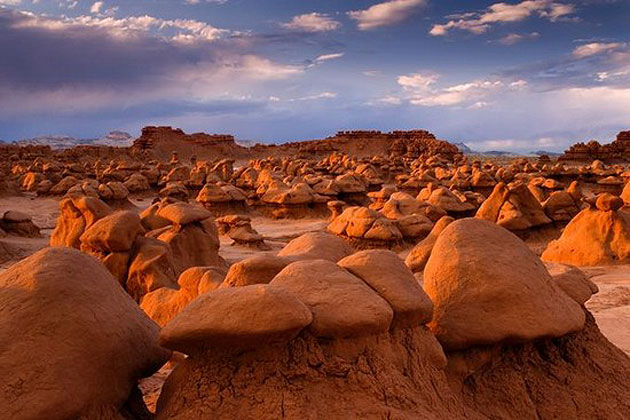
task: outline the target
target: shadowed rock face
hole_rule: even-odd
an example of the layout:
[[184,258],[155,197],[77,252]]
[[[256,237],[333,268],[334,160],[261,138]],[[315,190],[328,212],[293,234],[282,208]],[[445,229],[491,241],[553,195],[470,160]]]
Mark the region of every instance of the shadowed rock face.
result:
[[70,248],[53,247],[45,249],[25,259],[0,275],[0,364],[4,372],[0,380],[0,405],[3,418],[23,420],[40,418],[55,419],[80,418],[120,418],[119,411],[130,397],[138,379],[153,374],[167,359],[170,353],[157,345],[159,328],[142,312],[111,275],[97,260]]
[[446,354],[448,361],[434,337],[423,327],[398,329],[378,335],[330,341],[316,338],[305,332],[285,345],[262,346],[252,351],[238,354],[213,350],[190,357],[180,364],[168,378],[158,402],[156,419],[245,418],[277,419],[362,418],[496,418],[622,418],[630,409],[627,375],[630,359],[606,340],[589,316],[585,330],[561,338],[518,345],[500,345]]

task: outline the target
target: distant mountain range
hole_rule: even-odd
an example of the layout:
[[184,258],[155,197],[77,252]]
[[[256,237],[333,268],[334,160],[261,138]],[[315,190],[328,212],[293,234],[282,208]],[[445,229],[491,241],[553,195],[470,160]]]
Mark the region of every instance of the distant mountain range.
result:
[[550,157],[557,157],[562,155],[562,153],[547,151],[543,150],[539,150],[527,153],[519,153],[507,151],[499,151],[495,150],[483,151],[476,151],[472,149],[462,142],[457,143],[451,143],[458,147],[461,152],[467,155],[476,155],[498,157],[523,156],[537,156],[546,155]]
[[457,143],[451,143],[454,145],[463,153],[466,154],[476,154],[479,152],[476,152],[469,148],[465,143],[461,142]]
[[518,155],[512,152],[504,151],[477,151],[472,149],[462,142],[457,143],[451,143],[458,147],[460,151],[466,155],[473,155],[490,156],[494,157],[513,156]]
[[[129,133],[121,131],[112,131],[105,136],[100,138],[86,139],[77,138],[63,135],[52,135],[40,136],[28,139],[24,139],[12,142],[15,144],[22,145],[48,145],[53,149],[65,149],[80,145],[88,145],[122,147],[130,147],[133,143],[134,139]],[[481,152],[473,150],[463,142],[453,143],[461,152],[467,155],[476,155],[496,157],[522,156],[527,155],[534,156],[547,155],[553,158],[562,155],[561,153],[539,150],[528,153],[517,153],[506,151],[498,151],[494,150]],[[244,147],[250,147],[263,142],[252,140],[235,140],[236,143]]]
[[539,156],[544,155],[546,155],[550,157],[558,157],[563,155],[563,153],[553,152],[541,150],[537,150],[539,151],[531,152],[531,154]]
[[120,131],[113,131],[103,137],[90,139],[83,139],[62,135],[54,135],[40,136],[28,139],[24,139],[12,142],[15,144],[22,145],[47,145],[54,149],[65,149],[80,145],[112,146],[117,147],[127,147],[133,144],[134,138],[128,133]]

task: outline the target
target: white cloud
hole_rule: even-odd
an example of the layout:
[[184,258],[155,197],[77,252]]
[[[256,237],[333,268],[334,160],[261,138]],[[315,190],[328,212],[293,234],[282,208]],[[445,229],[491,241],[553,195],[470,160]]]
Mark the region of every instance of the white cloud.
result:
[[[225,4],[229,0],[203,0],[207,3]],[[197,4],[201,3],[201,0],[185,0],[185,3],[193,5],[197,5]]]
[[491,92],[505,85],[500,81],[496,81],[481,80],[452,86],[440,90],[417,94],[409,100],[412,105],[432,107],[437,106],[453,106],[462,104],[479,102]]
[[90,9],[90,12],[94,14],[99,14],[101,11],[104,5],[104,2],[102,1],[98,1],[94,3],[93,3]]
[[350,11],[347,13],[350,18],[356,20],[359,30],[369,30],[377,28],[396,24],[408,18],[414,9],[426,3],[426,0],[391,0],[386,2],[374,5],[364,10]]
[[276,96],[270,96],[269,99],[270,102],[296,102],[316,100],[325,99],[332,99],[338,96],[337,92],[325,91],[324,92],[295,98],[282,99]]
[[593,42],[576,47],[573,51],[573,56],[577,58],[584,58],[618,49],[624,46],[624,44],[619,42],[607,43]]
[[609,80],[613,80],[621,78],[630,75],[630,68],[627,70],[623,70],[611,72],[603,71],[605,72],[598,72],[596,75],[596,80],[600,82],[603,82]]
[[398,105],[402,104],[402,99],[398,97],[392,95],[388,95],[378,99],[375,101],[377,105]]
[[492,4],[483,13],[469,12],[455,16],[445,24],[434,24],[429,32],[430,35],[437,36],[443,36],[453,29],[465,30],[474,34],[481,34],[487,32],[492,25],[497,23],[518,22],[526,19],[533,15],[537,15],[540,17],[554,22],[565,16],[573,13],[575,9],[573,5],[553,2],[552,0],[526,0],[516,4],[510,4],[502,2]]
[[281,24],[282,27],[292,30],[308,32],[323,32],[337,30],[342,24],[325,14],[313,12],[312,13],[294,16],[290,22]]
[[428,74],[415,73],[408,75],[402,75],[398,77],[397,82],[401,86],[406,90],[410,90],[415,92],[424,91],[422,92],[428,91],[435,82],[439,79],[439,75],[435,74]]
[[440,76],[434,73],[413,73],[411,74],[398,76],[397,82],[406,93],[406,97],[411,105],[430,107],[441,107],[464,106],[470,109],[478,109],[491,105],[487,98],[500,91],[511,90],[515,91],[524,89],[527,85],[526,80],[517,80],[509,83],[499,80],[476,80],[469,82],[440,88],[436,85]]
[[[163,34],[164,38],[177,42],[183,42],[214,41],[222,37],[230,31],[219,29],[201,21],[186,19],[167,20],[146,15],[142,16],[131,16],[118,19],[111,16],[85,16],[52,18],[27,12],[21,12],[25,18],[13,26],[17,28],[35,28],[53,31],[62,31],[71,29],[94,28],[103,30],[113,37],[120,38],[134,37],[151,33],[157,35]],[[174,34],[164,34],[168,30],[173,31]],[[96,7],[101,9],[102,4]]]
[[528,85],[527,81],[521,79],[510,83],[509,86],[512,88],[516,89],[520,89],[524,88]]
[[315,60],[317,62],[327,61],[340,58],[344,56],[344,53],[332,53],[330,54],[326,54],[318,56]]
[[530,32],[532,33],[521,34],[511,33],[497,40],[498,43],[505,45],[512,45],[519,42],[529,39],[533,39],[539,36],[539,32]]
[[335,98],[339,95],[335,92],[325,91],[327,92],[322,92],[320,93],[299,98],[296,100],[302,101],[309,100],[326,99],[330,99]]

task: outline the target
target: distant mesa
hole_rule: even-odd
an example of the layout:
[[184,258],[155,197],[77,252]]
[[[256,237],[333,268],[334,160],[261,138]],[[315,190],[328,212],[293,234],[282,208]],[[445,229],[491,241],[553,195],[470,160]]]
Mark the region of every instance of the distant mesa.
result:
[[587,161],[600,160],[606,162],[613,162],[626,160],[630,159],[630,130],[619,132],[615,140],[608,144],[603,145],[596,141],[592,140],[586,143],[581,142],[575,144],[568,149],[559,159],[565,161]]
[[333,152],[341,152],[355,157],[382,156],[403,156],[412,158],[440,155],[448,159],[461,155],[460,148],[446,141],[439,140],[431,133],[425,130],[393,131],[388,133],[367,130],[341,131],[327,139],[290,142],[281,144],[253,144],[246,142],[247,148],[235,140],[234,136],[226,134],[211,134],[199,133],[187,134],[179,128],[149,126],[142,129],[142,135],[135,140],[132,149],[135,153],[148,153],[159,159],[166,159],[175,151],[181,159],[188,159],[193,156],[200,158],[220,158],[243,159],[257,158],[261,156],[276,157],[288,156],[310,158],[322,158]]

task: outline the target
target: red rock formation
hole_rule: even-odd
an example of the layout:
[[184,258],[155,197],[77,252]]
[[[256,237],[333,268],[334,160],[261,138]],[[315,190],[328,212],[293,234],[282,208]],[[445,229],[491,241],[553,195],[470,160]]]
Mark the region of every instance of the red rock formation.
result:
[[395,131],[388,133],[377,131],[341,131],[334,136],[319,140],[291,142],[278,145],[274,144],[265,145],[258,144],[250,148],[243,147],[235,143],[234,137],[230,135],[212,135],[200,133],[186,134],[182,130],[169,127],[150,127],[143,128],[142,134],[134,143],[132,149],[134,153],[149,152],[158,159],[166,160],[175,150],[181,159],[187,160],[193,155],[199,158],[218,158],[249,159],[261,156],[301,158],[322,158],[334,152],[339,152],[355,157],[369,157],[377,155],[389,155],[413,158],[434,156],[439,155],[450,160],[461,154],[458,148],[445,141],[436,139],[434,135],[425,130]]
[[172,152],[176,151],[181,159],[187,160],[194,155],[201,157],[214,157],[218,156],[227,157],[231,156],[235,154],[239,155],[245,153],[247,149],[236,144],[232,135],[222,135],[224,134],[213,135],[202,133],[186,134],[180,129],[174,129],[171,127],[162,127],[148,126],[143,128],[141,136],[135,140],[132,149],[136,152],[150,151],[156,157],[163,160],[168,159]]
[[619,132],[615,140],[608,144],[601,145],[598,141],[592,140],[585,144],[581,142],[570,147],[558,160],[573,161],[591,161],[597,159],[609,162],[613,161],[626,160],[630,159],[630,130]]

